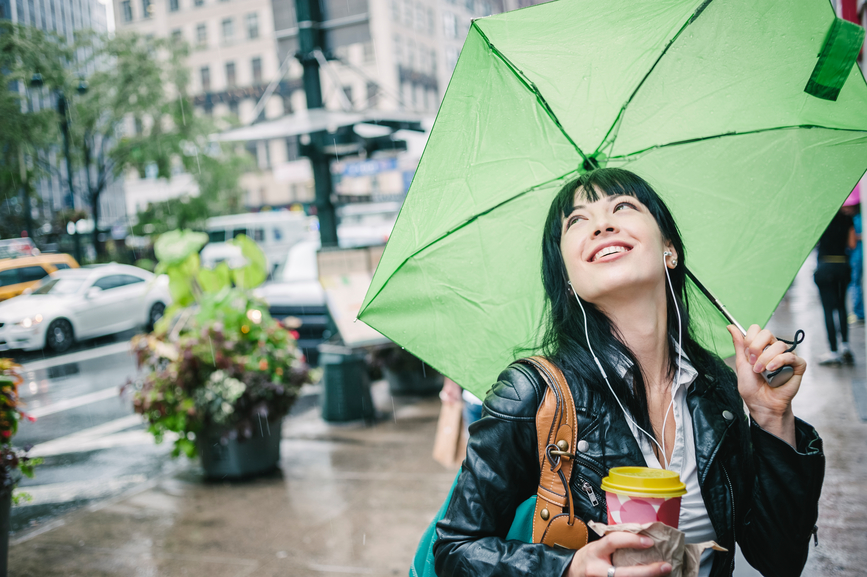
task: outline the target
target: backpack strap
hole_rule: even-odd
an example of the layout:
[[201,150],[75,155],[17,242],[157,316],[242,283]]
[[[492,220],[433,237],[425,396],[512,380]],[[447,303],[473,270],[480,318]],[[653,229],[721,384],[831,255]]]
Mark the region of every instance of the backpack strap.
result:
[[518,361],[535,368],[546,384],[546,391],[536,416],[536,424],[540,465],[540,477],[533,521],[533,542],[569,549],[578,549],[588,542],[587,528],[583,521],[575,518],[571,490],[569,484],[574,464],[574,452],[577,441],[577,420],[574,399],[562,371],[547,359],[537,356]]

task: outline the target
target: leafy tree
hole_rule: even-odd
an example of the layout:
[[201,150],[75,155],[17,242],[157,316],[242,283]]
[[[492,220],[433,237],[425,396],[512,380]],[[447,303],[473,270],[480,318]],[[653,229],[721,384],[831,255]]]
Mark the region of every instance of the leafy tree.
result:
[[[74,192],[89,205],[93,222],[99,223],[101,197],[111,183],[130,169],[144,175],[146,167],[156,166],[158,178],[169,178],[176,167],[184,169],[196,178],[206,200],[205,209],[215,204],[238,205],[240,197],[239,178],[245,159],[209,140],[216,129],[211,119],[196,113],[188,94],[189,71],[186,66],[187,46],[166,39],[145,37],[137,34],[110,35],[91,32],[77,33],[74,45],[63,54],[54,50],[60,43],[56,37],[35,34],[33,30],[15,27],[16,36],[32,38],[32,45],[25,51],[27,55],[8,64],[22,80],[33,74],[42,74],[45,89],[66,95],[68,106],[70,157],[74,173],[81,176]],[[51,53],[62,63],[61,67],[30,56],[43,53]],[[100,231],[94,226],[93,245],[99,255],[105,251],[98,239]],[[56,129],[48,136],[61,151],[62,142]],[[45,141],[33,138],[33,148],[45,146]]]
[[65,46],[54,41],[37,29],[25,29],[0,20],[0,69],[3,73],[4,87],[0,88],[0,186],[3,194],[3,217],[0,221],[0,238],[17,237],[25,229],[32,237],[36,229],[32,224],[29,217],[35,182],[47,174],[49,166],[42,152],[58,139],[58,114],[52,109],[31,112],[27,89],[34,71],[40,70],[45,80],[55,84],[62,81],[64,74],[62,63],[69,54]]

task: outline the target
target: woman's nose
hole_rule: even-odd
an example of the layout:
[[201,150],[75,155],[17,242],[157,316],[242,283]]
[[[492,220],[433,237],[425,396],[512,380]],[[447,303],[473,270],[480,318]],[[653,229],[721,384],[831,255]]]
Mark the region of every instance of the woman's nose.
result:
[[612,233],[616,232],[615,227],[609,224],[600,224],[594,232],[593,237],[597,237],[604,233]]

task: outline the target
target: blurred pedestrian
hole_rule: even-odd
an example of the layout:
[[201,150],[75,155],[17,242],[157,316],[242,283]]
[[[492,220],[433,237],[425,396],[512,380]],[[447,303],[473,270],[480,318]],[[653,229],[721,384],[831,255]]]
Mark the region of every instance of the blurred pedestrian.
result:
[[[848,344],[848,318],[846,304],[846,290],[850,282],[851,270],[846,253],[846,248],[855,248],[855,233],[851,217],[841,209],[834,217],[818,242],[818,252],[817,267],[814,274],[814,280],[818,287],[824,313],[830,351],[819,358],[819,365],[832,365],[853,364],[854,358]],[[841,343],[838,350],[838,331]]]
[[863,300],[863,287],[862,283],[863,273],[863,252],[861,238],[860,185],[856,185],[855,189],[845,202],[843,210],[848,215],[852,217],[855,236],[855,247],[849,250],[849,262],[851,270],[851,279],[849,287],[853,312],[848,316],[849,324],[863,322],[865,318]]
[[482,402],[471,393],[463,389],[450,379],[446,378],[441,392],[440,397],[443,402],[463,402],[463,427],[468,430],[469,425],[481,418],[482,408]]

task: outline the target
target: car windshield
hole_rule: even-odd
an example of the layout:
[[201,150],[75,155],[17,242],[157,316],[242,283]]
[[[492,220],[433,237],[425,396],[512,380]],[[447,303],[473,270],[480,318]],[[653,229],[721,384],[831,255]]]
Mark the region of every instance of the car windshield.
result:
[[302,242],[295,245],[290,251],[280,270],[275,273],[275,277],[285,282],[297,282],[317,280],[317,267],[316,252],[318,249],[318,243]]
[[46,294],[59,295],[72,294],[77,292],[83,284],[85,279],[81,278],[69,277],[62,278],[58,277],[46,277],[39,287],[34,290],[32,294],[37,295],[42,295]]

